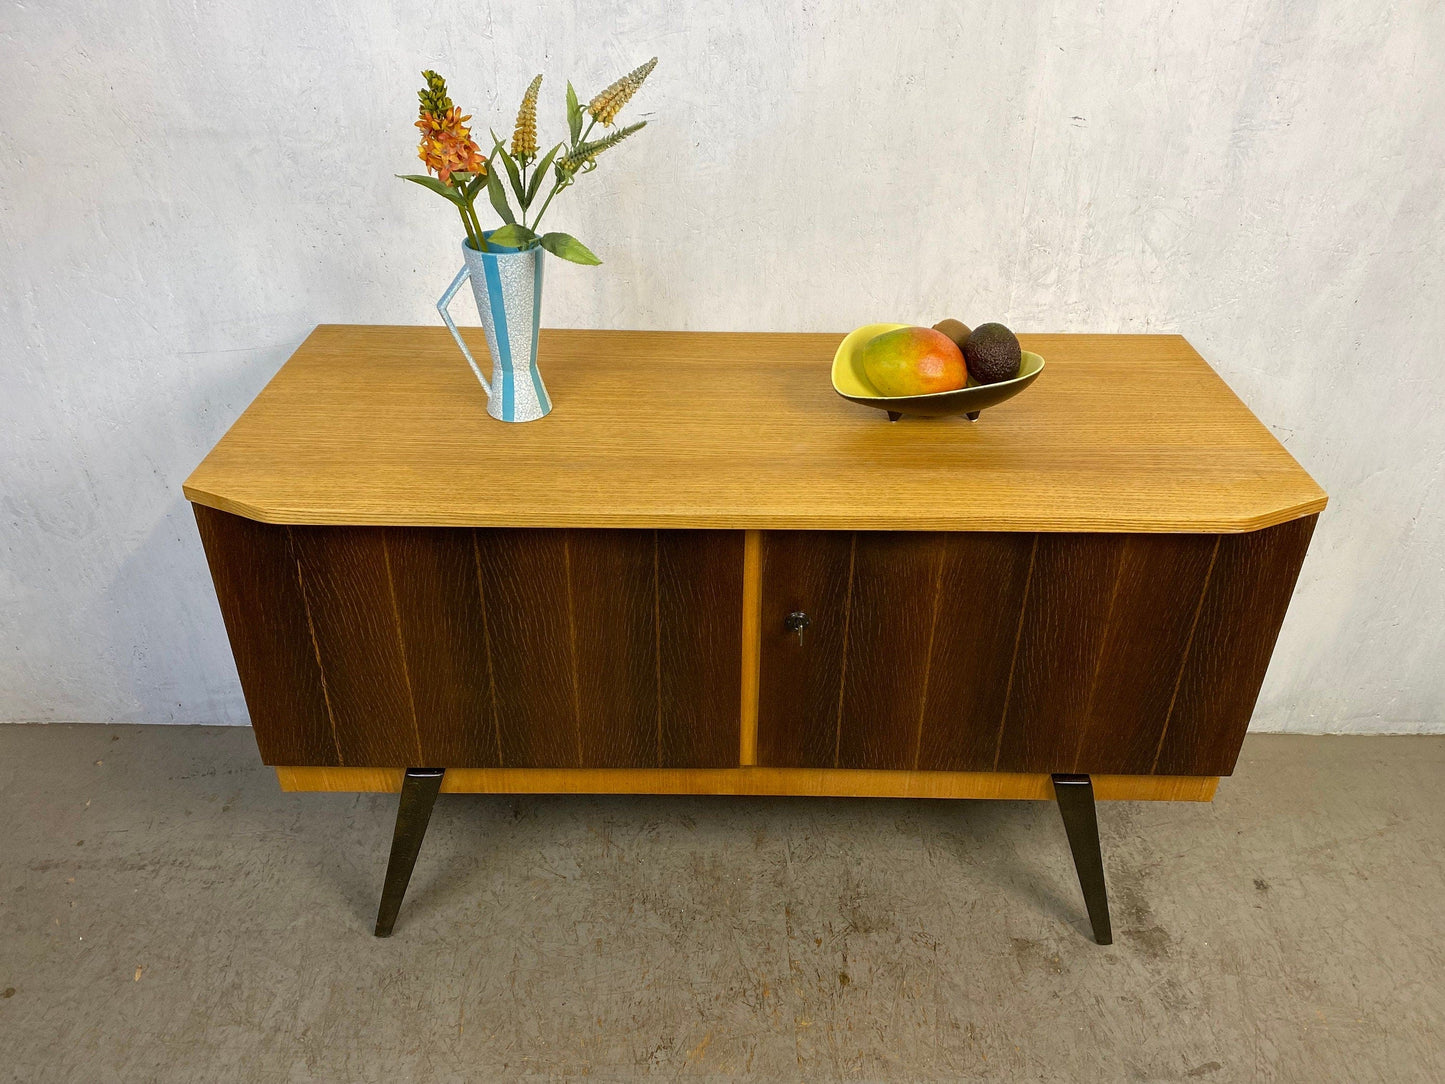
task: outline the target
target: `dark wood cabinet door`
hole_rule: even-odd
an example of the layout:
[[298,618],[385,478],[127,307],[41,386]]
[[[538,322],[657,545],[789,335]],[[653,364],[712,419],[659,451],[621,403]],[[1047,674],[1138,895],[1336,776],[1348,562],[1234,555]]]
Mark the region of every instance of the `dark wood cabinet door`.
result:
[[712,531],[478,529],[476,533],[479,578],[486,614],[501,767],[728,767],[737,765],[741,698],[742,532]]
[[274,526],[198,506],[196,513],[262,756],[270,764],[375,767],[728,767],[737,765],[740,734],[743,534],[736,531]]
[[[769,766],[979,770],[991,768],[1018,627],[1019,606],[1028,585],[1033,535],[878,532],[764,532],[761,557],[762,639],[760,655],[759,763]],[[801,639],[784,628],[784,616],[793,610],[807,613],[812,621]]]
[[[761,549],[761,628],[758,760],[762,765],[839,768],[1220,775],[1231,772],[1313,527],[1313,516],[1245,535],[841,532],[764,532]],[[801,640],[783,624],[790,611],[807,612],[811,622]]]

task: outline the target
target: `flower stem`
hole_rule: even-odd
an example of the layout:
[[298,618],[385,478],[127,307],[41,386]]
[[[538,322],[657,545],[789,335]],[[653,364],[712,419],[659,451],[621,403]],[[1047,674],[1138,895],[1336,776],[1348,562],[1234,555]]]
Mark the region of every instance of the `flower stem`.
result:
[[480,251],[488,251],[489,247],[485,238],[484,232],[476,215],[474,204],[470,199],[467,203],[467,211],[471,218],[472,227],[475,232],[475,246]]
[[[536,231],[544,214],[555,195],[569,185],[556,180],[541,208],[532,220],[529,228]],[[597,122],[596,118],[592,118],[586,129],[572,146],[573,151],[578,146],[586,142]],[[524,192],[526,188],[526,171],[529,164],[524,162],[521,171]],[[526,216],[527,208],[522,208],[521,225],[527,226]]]
[[477,251],[490,251],[476,215],[473,200],[466,197],[462,191],[458,206],[463,218],[470,246]]
[[477,248],[477,237],[473,229],[473,224],[468,214],[469,209],[464,187],[460,182],[452,185],[456,193],[456,205],[463,221],[468,242],[473,248]]
[[550,204],[553,198],[564,186],[560,181],[554,183],[553,188],[549,194],[532,222],[531,229],[535,232],[540,222],[540,220]]

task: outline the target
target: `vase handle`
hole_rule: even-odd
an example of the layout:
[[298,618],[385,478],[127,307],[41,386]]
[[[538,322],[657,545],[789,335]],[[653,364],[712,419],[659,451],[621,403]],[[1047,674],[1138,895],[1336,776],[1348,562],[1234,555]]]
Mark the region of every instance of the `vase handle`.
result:
[[465,263],[438,302],[436,306],[446,326],[455,340],[470,367],[479,381],[489,399],[492,395],[492,390],[488,381],[483,375],[449,314],[448,307],[455,294],[468,279],[470,274],[470,267]]

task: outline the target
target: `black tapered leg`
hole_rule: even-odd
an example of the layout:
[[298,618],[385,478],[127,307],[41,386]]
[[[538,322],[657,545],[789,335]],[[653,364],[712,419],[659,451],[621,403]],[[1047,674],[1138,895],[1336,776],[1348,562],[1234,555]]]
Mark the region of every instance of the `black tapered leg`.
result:
[[1096,942],[1101,945],[1112,945],[1112,933],[1092,785],[1089,775],[1053,774],[1052,781],[1058,805],[1065,827],[1078,877]]
[[430,768],[408,768],[404,776],[392,844],[375,930],[377,937],[390,936],[421,846],[444,773],[444,769]]

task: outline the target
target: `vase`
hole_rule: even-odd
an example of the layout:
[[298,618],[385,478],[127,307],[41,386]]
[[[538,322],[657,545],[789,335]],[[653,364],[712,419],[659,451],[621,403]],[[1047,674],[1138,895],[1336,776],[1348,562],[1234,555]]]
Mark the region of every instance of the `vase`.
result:
[[[542,284],[542,248],[521,249],[489,243],[489,251],[479,251],[462,242],[463,266],[436,304],[440,314],[487,396],[489,415],[504,422],[524,422],[540,419],[551,411],[552,405],[537,364],[537,346]],[[448,306],[459,289],[469,278],[491,358],[491,380],[486,379],[448,312]]]

